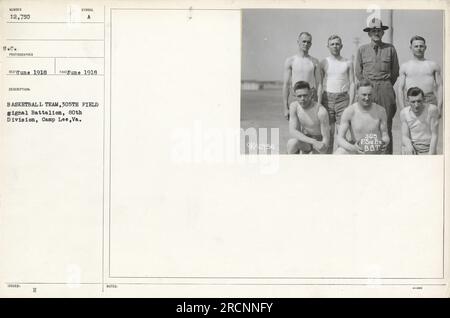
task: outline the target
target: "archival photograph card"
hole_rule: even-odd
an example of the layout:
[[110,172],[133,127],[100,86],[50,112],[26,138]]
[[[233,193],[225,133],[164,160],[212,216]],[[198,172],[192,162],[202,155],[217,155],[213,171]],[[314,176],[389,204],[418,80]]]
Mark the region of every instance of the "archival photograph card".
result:
[[1,1],[0,118],[0,297],[448,297],[448,193],[447,180],[448,118],[445,108],[448,92],[448,4],[444,1],[344,1],[337,3],[329,1],[146,1]]

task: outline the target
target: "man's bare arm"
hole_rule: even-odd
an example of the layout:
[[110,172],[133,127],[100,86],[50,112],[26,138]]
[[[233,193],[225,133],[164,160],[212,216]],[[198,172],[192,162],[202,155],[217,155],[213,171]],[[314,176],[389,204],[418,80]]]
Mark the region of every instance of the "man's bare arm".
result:
[[400,110],[401,110],[405,107],[404,102],[405,101],[404,92],[406,80],[406,70],[405,72],[406,65],[404,64],[403,63],[400,69],[400,74],[398,82],[398,90],[397,90],[399,105]]
[[350,144],[345,138],[345,137],[350,126],[350,121],[353,111],[352,106],[349,106],[349,107],[345,109],[342,115],[341,119],[341,123],[338,130],[337,141],[338,145],[346,150],[351,153],[358,153],[358,148],[354,145]]
[[325,59],[324,58],[321,62],[320,60],[319,67],[322,80],[322,85],[323,83],[323,81],[325,77],[325,75],[327,68],[327,60]]
[[318,141],[305,135],[299,130],[300,126],[300,124],[299,120],[297,116],[297,110],[295,105],[291,104],[289,108],[289,132],[292,137],[297,139],[306,143],[308,143],[314,146],[317,142]]
[[288,118],[289,120],[289,104],[288,104],[290,88],[291,80],[292,73],[291,58],[288,58],[285,62],[284,66],[283,85],[283,92],[282,90],[283,98],[283,113],[287,120]]
[[443,89],[441,71],[440,66],[436,64],[436,68],[434,74],[435,83],[437,87],[437,99],[438,105],[437,105],[439,112],[439,117],[442,116],[443,110]]
[[436,154],[437,152],[438,133],[439,127],[439,110],[437,109],[433,109],[435,110],[430,110],[430,116],[431,136],[430,147],[429,154],[432,155]]
[[327,69],[327,61],[328,60],[324,59],[319,63],[319,69],[321,77],[321,82],[322,86],[321,87],[323,93],[323,89],[325,86],[324,79],[325,81],[325,76]]
[[383,151],[385,151],[387,146],[390,143],[390,139],[388,134],[387,125],[387,118],[386,111],[380,106],[379,110],[380,114],[380,120],[381,118],[380,124],[381,138],[384,143],[383,148],[382,146]]
[[349,106],[353,104],[354,99],[355,95],[355,84],[354,75],[353,64],[350,60],[349,65],[348,73],[349,79],[349,92],[348,90],[349,96]]
[[322,84],[322,73],[321,68],[317,59],[313,58],[314,68],[314,72],[315,82],[317,90],[317,93],[318,103],[321,104],[322,96],[323,85]]
[[410,131],[406,121],[405,115],[405,111],[403,109],[400,113],[401,128],[402,138],[402,142],[404,150],[404,154],[410,155],[415,154],[415,152],[410,136]]
[[327,110],[322,106],[321,105],[318,113],[318,117],[320,122],[321,133],[322,137],[322,142],[325,146],[325,150],[329,145],[330,141],[330,133],[329,116]]
[[362,63],[362,59],[360,47],[357,51],[355,65],[355,74],[358,81],[360,81],[363,79],[362,74],[362,70],[363,68]]

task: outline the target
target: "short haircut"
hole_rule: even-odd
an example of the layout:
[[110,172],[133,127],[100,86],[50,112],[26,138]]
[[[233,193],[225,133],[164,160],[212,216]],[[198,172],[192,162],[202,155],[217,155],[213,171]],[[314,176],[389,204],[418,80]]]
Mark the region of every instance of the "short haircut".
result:
[[301,32],[298,36],[298,40],[302,35],[306,35],[312,38],[312,35],[308,32]]
[[356,86],[357,91],[360,87],[370,87],[374,88],[373,87],[372,83],[368,80],[366,79],[364,79],[362,80],[357,83],[357,88]]
[[342,45],[342,41],[341,37],[335,34],[331,35],[328,39],[327,44],[332,40],[336,39],[340,39],[339,40]]
[[299,81],[295,83],[293,90],[295,91],[301,89],[306,89],[310,90],[310,86],[308,82],[303,81]]
[[420,95],[421,93],[422,97],[424,97],[424,93],[421,88],[416,87],[412,87],[407,90],[407,97],[412,96],[414,97]]
[[420,40],[424,42],[425,43],[426,43],[425,39],[423,37],[416,35],[412,37],[410,41],[411,46],[413,42],[413,41],[418,40]]

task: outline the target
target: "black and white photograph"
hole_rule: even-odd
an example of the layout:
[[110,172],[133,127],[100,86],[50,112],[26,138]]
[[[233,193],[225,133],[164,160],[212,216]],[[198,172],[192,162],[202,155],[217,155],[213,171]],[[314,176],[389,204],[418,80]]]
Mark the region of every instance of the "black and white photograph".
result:
[[241,129],[241,153],[250,154],[361,154],[434,155],[443,153],[443,126],[444,104],[443,53],[444,47],[443,10],[381,10],[375,5],[365,10],[298,9],[243,9],[242,18]]

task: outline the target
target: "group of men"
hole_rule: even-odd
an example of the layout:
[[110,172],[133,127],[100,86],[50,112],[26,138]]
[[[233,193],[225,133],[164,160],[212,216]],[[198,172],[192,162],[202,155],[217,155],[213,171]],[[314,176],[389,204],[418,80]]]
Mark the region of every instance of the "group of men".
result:
[[[402,137],[402,154],[436,154],[439,120],[442,113],[442,86],[441,71],[438,64],[425,58],[426,42],[422,36],[413,36],[409,42],[413,58],[400,66],[395,48],[392,44],[382,42],[383,35],[388,26],[383,25],[381,20],[374,18],[363,31],[368,33],[371,43],[359,46],[354,62],[339,55],[343,46],[342,40],[337,34],[329,37],[327,46],[331,55],[320,62],[308,53],[312,43],[312,36],[307,32],[299,33],[298,40],[299,52],[286,60],[284,68],[283,103],[284,117],[289,120],[289,130],[291,138],[286,145],[289,154],[327,153],[344,154],[393,154],[392,122],[397,109],[394,85],[398,79],[398,92]],[[336,131],[336,148],[334,148]]]

